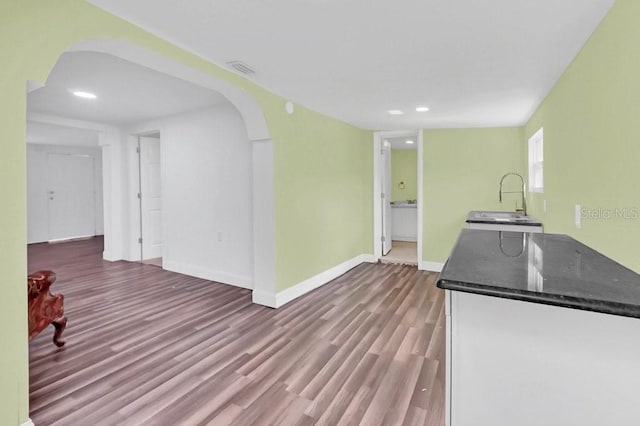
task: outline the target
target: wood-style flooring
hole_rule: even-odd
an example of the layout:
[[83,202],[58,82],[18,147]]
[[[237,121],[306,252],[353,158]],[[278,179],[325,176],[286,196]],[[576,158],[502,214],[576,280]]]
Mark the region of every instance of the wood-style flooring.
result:
[[444,425],[444,336],[443,292],[434,286],[437,274],[419,271],[415,267],[385,264],[362,264],[330,283],[276,310],[251,303],[251,291],[165,271],[156,266],[125,262],[102,262],[102,239],[94,239],[55,244],[37,244],[29,247],[29,271],[52,268],[59,278],[51,289],[64,294],[68,325],[65,332],[66,346],[58,349],[52,342],[53,327],[44,331],[30,343],[30,418],[38,425],[338,425]]

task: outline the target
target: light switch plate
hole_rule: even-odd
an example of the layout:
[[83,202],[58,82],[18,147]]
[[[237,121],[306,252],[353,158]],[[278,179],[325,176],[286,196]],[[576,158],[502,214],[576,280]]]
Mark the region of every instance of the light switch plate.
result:
[[581,229],[581,205],[577,204],[575,206],[575,225],[577,229]]

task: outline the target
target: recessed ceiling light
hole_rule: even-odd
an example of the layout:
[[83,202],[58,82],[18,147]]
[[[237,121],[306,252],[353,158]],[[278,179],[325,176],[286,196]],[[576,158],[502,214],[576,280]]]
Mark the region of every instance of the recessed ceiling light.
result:
[[402,115],[404,114],[403,111],[399,110],[388,110],[388,113],[391,115]]
[[416,111],[419,112],[425,112],[429,111],[429,108],[425,106],[418,106],[420,107],[416,107]]
[[406,144],[414,144],[414,141],[412,140],[406,140]]
[[86,99],[96,99],[97,97],[98,96],[94,94],[89,92],[81,91],[73,91],[72,93],[74,96]]

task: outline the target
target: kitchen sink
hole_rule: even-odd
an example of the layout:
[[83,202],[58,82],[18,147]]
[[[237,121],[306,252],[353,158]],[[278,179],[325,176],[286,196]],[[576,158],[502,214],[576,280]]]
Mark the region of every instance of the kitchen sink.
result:
[[513,212],[479,212],[475,215],[482,218],[489,219],[496,221],[503,222],[516,222],[525,220],[529,220],[529,217],[521,213]]
[[520,212],[496,211],[471,211],[468,216],[466,221],[470,228],[481,229],[508,230],[530,232],[542,232],[542,224],[538,220],[531,216],[526,215]]

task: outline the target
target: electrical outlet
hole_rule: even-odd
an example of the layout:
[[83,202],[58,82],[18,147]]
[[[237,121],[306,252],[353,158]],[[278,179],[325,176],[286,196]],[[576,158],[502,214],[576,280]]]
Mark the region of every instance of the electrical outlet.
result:
[[577,229],[581,229],[581,205],[577,204],[575,206],[575,225]]

